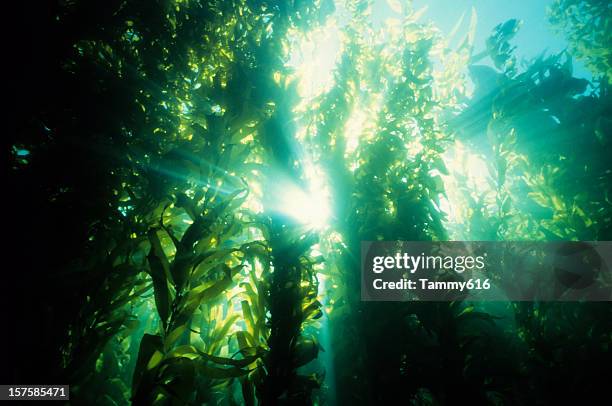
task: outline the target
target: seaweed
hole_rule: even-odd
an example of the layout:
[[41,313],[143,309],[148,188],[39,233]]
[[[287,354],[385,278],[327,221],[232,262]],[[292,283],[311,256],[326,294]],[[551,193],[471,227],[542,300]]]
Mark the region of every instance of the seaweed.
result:
[[[379,404],[533,404],[582,402],[603,396],[610,365],[611,307],[606,303],[498,302],[361,302],[359,250],[361,241],[528,240],[611,240],[611,100],[608,34],[610,12],[605,2],[555,1],[549,12],[550,22],[568,37],[568,50],[523,61],[514,40],[523,23],[518,18],[496,23],[484,45],[475,41],[478,14],[473,10],[466,30],[461,18],[447,37],[424,17],[425,11],[394,1],[387,2],[394,16],[378,25],[372,16],[380,5],[370,1],[278,1],[125,0],[112,2],[58,1],[31,10],[22,5],[16,15],[28,17],[14,57],[17,110],[7,149],[10,196],[6,232],[15,264],[5,270],[15,297],[6,297],[9,360],[3,370],[3,383],[69,383],[74,404],[233,404],[260,405]],[[330,46],[335,42],[329,73],[304,50]],[[316,210],[315,194],[330,204],[325,222],[315,224],[301,211]],[[574,60],[584,61],[593,77],[576,77]]]

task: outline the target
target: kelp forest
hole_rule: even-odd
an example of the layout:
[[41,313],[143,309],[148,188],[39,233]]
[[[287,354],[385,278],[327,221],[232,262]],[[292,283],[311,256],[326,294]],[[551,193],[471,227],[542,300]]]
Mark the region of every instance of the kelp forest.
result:
[[[605,403],[612,370],[612,308],[608,302],[493,301],[371,302],[361,301],[361,241],[610,241],[612,234],[612,4],[605,0],[518,1],[520,9],[538,9],[545,18],[538,23],[563,43],[561,48],[522,53],[536,38],[517,39],[530,26],[519,17],[492,21],[469,2],[447,1],[435,9],[417,0],[107,0],[48,0],[18,5],[4,17],[18,26],[5,36],[11,111],[5,153],[8,187],[5,194],[6,242],[2,309],[6,359],[2,363],[2,384],[70,384],[70,405],[548,405]],[[446,9],[457,12],[448,28],[434,17]]]

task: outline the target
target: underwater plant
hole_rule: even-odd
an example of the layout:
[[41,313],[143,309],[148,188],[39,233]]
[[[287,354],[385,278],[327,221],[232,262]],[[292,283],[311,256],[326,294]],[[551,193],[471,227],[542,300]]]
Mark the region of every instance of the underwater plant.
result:
[[[364,302],[360,296],[360,245],[362,241],[485,241],[610,240],[612,236],[611,97],[608,35],[611,17],[606,2],[554,1],[549,16],[551,23],[568,36],[568,50],[523,61],[514,42],[523,25],[519,18],[496,22],[483,45],[476,42],[477,11],[446,34],[408,2],[386,1],[391,17],[377,22],[381,2],[362,0],[253,1],[177,0],[88,2],[67,0],[19,10],[29,41],[15,50],[18,111],[8,148],[10,253],[17,261],[5,285],[15,287],[14,298],[6,296],[11,358],[3,372],[4,383],[68,382],[73,404],[243,404],[247,405],[394,404],[401,398],[408,404],[540,404],[578,402],[603,394],[609,371],[612,310],[608,303],[492,302]],[[574,60],[586,61],[591,78],[575,77]]]

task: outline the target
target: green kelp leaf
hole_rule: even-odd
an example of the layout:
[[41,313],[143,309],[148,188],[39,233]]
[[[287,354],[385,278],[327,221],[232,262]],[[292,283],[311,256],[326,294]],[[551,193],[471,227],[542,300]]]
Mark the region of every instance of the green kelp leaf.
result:
[[[170,297],[168,285],[165,279],[155,275],[153,278],[154,291],[156,308],[158,312],[161,322],[165,326],[168,320],[169,316],[171,303],[170,302]],[[159,263],[156,263],[155,257],[149,259],[151,269],[157,269],[151,272],[153,274],[160,272],[158,268]]]
[[146,366],[146,369],[150,371],[151,370],[152,370],[159,365],[162,360],[163,360],[164,356],[163,352],[156,350],[151,357],[149,361]]
[[229,226],[225,227],[221,233],[218,238],[220,243],[222,243],[229,240],[233,237],[237,237],[242,233],[244,226],[242,222],[232,218]]
[[254,337],[257,337],[258,335],[256,331],[256,326],[251,309],[251,307],[248,301],[244,300],[242,302],[241,300],[241,305],[247,329]]
[[317,300],[314,301],[304,306],[302,310],[303,312],[303,318],[304,320],[311,319],[316,319],[321,318],[323,314],[321,308],[321,303]]
[[122,379],[118,378],[113,378],[109,380],[109,393],[114,401],[114,403],[109,404],[125,404],[129,403],[129,398],[130,390],[123,381]]
[[[473,312],[475,309],[476,308],[472,305],[468,306],[467,306],[460,311],[457,315],[457,317],[459,317],[465,314]],[[453,304],[455,303],[454,301]]]
[[539,192],[528,192],[528,197],[532,199],[534,201],[539,205],[543,207],[549,207],[551,206],[550,199],[546,197],[543,193]]
[[144,334],[140,344],[138,355],[132,381],[132,390],[133,398],[141,398],[146,395],[153,384],[152,373],[146,368],[155,353],[161,351],[163,348],[162,338],[158,335]]
[[251,371],[238,368],[237,367],[227,368],[212,367],[203,362],[197,364],[197,369],[199,373],[209,378],[214,379],[221,379],[236,378],[241,377],[246,375]]
[[216,364],[223,365],[232,366],[240,368],[246,367],[254,362],[261,357],[262,353],[260,350],[257,354],[247,356],[241,359],[236,359],[216,356],[212,355],[199,351],[199,355],[204,359],[208,361],[212,362]]
[[512,39],[516,34],[519,30],[522,25],[522,21],[517,19],[511,19],[495,27],[497,34],[503,39],[507,41]]
[[263,297],[256,292],[251,283],[241,283],[239,286],[245,289],[245,292],[240,293],[248,298],[251,309],[252,314],[258,319],[264,318],[265,316],[263,312],[265,305],[263,301]]
[[156,308],[160,317],[161,322],[165,326],[169,317],[171,304],[171,300],[166,269],[164,263],[168,263],[166,259],[164,262],[165,256],[161,251],[161,258],[159,252],[155,247],[154,241],[159,242],[156,235],[156,231],[152,230],[149,234],[152,242],[150,251],[147,257],[150,267],[150,272],[153,283]]
[[127,303],[140,297],[150,290],[153,284],[146,284],[139,288],[140,285],[144,284],[144,282],[134,286],[134,289],[138,288],[133,294],[129,295],[125,295],[119,298],[107,306],[107,311],[110,312],[116,310]]
[[239,265],[233,268],[229,268],[226,264],[223,264],[225,272],[224,278],[212,284],[206,283],[199,286],[189,291],[184,301],[179,319],[182,322],[188,320],[201,303],[205,303],[214,300],[226,290],[232,286],[234,277],[244,265]]
[[200,216],[189,226],[183,235],[177,247],[177,251],[171,267],[171,273],[174,279],[177,292],[183,289],[187,280],[188,275],[193,266],[197,262],[194,252],[194,246],[196,242],[202,239],[207,229],[207,224],[204,218]]
[[207,229],[207,223],[202,216],[198,216],[193,222],[187,229],[183,235],[181,239],[181,244],[186,250],[191,251],[195,243],[202,239],[204,234]]
[[213,245],[215,244],[216,236],[222,228],[222,225],[217,223],[218,224],[213,225],[209,231],[208,235],[201,239],[195,244],[194,251],[197,255],[201,255],[210,250],[213,249]]
[[193,222],[199,217],[197,207],[194,199],[189,198],[185,193],[177,193],[175,206],[184,209],[190,217]]
[[[459,43],[458,49],[465,48],[471,51],[473,49],[475,34],[477,26],[477,14],[476,9],[472,6],[469,25],[467,31]],[[459,24],[462,22],[465,11],[453,29],[453,36],[459,28]]]
[[194,261],[194,257],[188,249],[181,245],[177,251],[171,266],[171,273],[175,282],[175,287],[178,292],[182,291],[186,284],[189,272],[192,268]]
[[[266,271],[269,267],[270,249],[265,243],[258,241],[250,243],[244,244],[239,248],[244,254],[246,258],[259,258]],[[267,229],[266,227],[263,227],[262,230]]]
[[226,319],[220,327],[216,329],[211,336],[211,342],[214,344],[210,347],[215,349],[215,344],[220,343],[227,335],[231,327],[239,318],[239,314],[233,314]]
[[242,267],[242,265],[233,268],[229,268],[226,264],[222,264],[225,271],[225,277],[211,286],[205,287],[207,285],[202,285],[193,289],[188,296],[190,296],[200,303],[210,301],[214,299],[226,290],[232,285],[233,281],[232,279]]
[[172,397],[180,401],[180,404],[189,404],[189,402],[194,390],[196,367],[196,362],[191,359],[182,357],[180,358],[172,358],[164,361],[164,365],[161,380],[163,389]]
[[191,359],[195,359],[199,357],[198,350],[194,346],[190,345],[180,345],[175,348],[167,354],[167,358],[178,358],[183,357]]
[[241,377],[240,380],[241,387],[243,399],[246,406],[255,406],[255,388],[252,382],[246,377]]
[[242,351],[246,348],[250,347],[249,346],[248,338],[246,336],[244,331],[240,331],[236,332],[236,339],[238,344],[238,348]]
[[494,29],[492,34],[486,39],[486,44],[488,52],[496,67],[503,72],[509,73],[513,71],[516,63],[516,57],[513,55],[515,47],[511,46],[509,42],[519,30],[522,24],[522,20],[511,19],[498,25]]
[[161,242],[157,234],[157,229],[151,228],[148,233],[148,238],[151,245],[151,251],[159,260],[162,266],[163,272],[166,278],[170,278],[170,264],[168,260],[162,247]]
[[466,39],[466,43],[469,48],[473,48],[475,35],[478,21],[476,9],[475,7],[472,7],[470,21],[467,35]]
[[235,332],[238,345],[239,351],[245,358],[251,356],[260,355],[267,350],[251,336],[248,332],[244,331]]
[[314,336],[300,336],[296,341],[294,348],[294,363],[296,367],[304,365],[317,358],[319,351],[320,347],[318,342]]
[[553,193],[550,197],[553,205],[553,208],[558,211],[565,211],[565,205],[558,195],[554,194]]
[[187,329],[187,325],[183,324],[176,328],[170,333],[168,334],[164,343],[166,348],[167,349],[171,348],[174,343],[184,334]]
[[504,198],[501,209],[502,209],[502,212],[507,213],[509,213],[512,208],[513,204],[511,197],[509,195]]
[[212,216],[215,217],[221,216],[224,212],[228,211],[230,212],[241,206],[248,196],[249,192],[248,189],[238,189],[223,199],[212,211]]
[[197,280],[205,275],[209,271],[213,268],[223,263],[227,258],[231,254],[240,250],[236,249],[219,249],[209,251],[199,257],[200,262],[195,268],[195,270],[192,276],[193,279]]

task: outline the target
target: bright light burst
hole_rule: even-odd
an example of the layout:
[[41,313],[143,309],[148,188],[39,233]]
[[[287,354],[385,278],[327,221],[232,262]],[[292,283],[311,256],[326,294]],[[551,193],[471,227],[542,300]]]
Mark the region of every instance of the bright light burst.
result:
[[304,224],[318,229],[326,227],[327,222],[330,214],[329,205],[324,196],[312,190],[308,193],[303,192],[298,188],[289,188],[285,197],[284,207],[288,214]]
[[301,188],[289,181],[283,182],[277,185],[278,189],[279,202],[275,210],[291,217],[309,228],[320,230],[327,227],[330,219],[331,213],[329,190],[325,185],[320,174],[313,168],[304,172],[308,181],[308,186],[306,190]]
[[242,206],[255,213],[260,213],[267,210],[288,216],[310,229],[321,230],[327,228],[331,215],[331,210],[329,189],[321,180],[321,175],[317,174],[316,178],[308,175],[310,171],[306,171],[307,187],[303,188],[285,176],[278,174],[274,177],[267,180],[266,193],[262,193],[262,185],[251,183],[252,192]]

